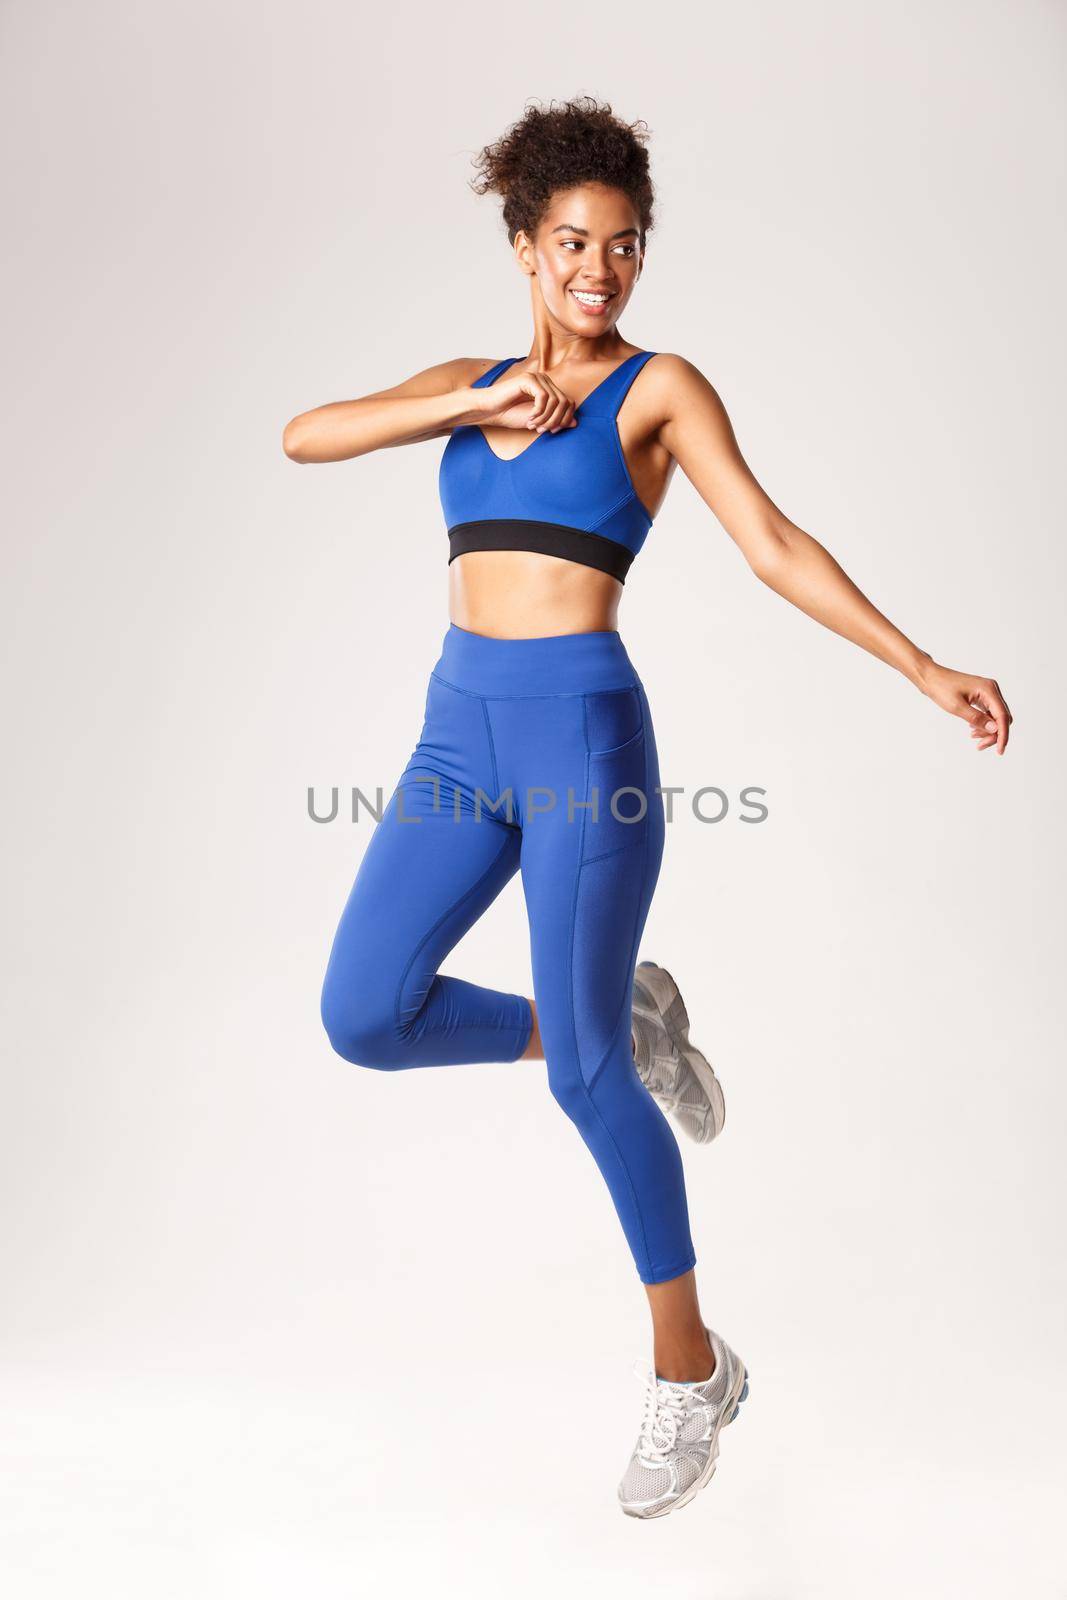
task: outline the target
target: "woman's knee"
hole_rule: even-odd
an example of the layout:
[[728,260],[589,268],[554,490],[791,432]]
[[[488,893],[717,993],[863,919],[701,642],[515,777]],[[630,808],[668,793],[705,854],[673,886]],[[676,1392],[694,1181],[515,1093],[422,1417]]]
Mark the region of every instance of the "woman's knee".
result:
[[590,1113],[590,1098],[583,1080],[578,1059],[568,1055],[561,1059],[558,1054],[548,1059],[548,1085],[553,1098],[570,1120],[580,1127],[588,1120]]
[[584,1060],[580,1052],[569,1050],[548,1059],[548,1085],[555,1101],[581,1132],[602,1127],[606,1117],[615,1122],[627,1123],[634,1114],[640,1117],[649,1098],[633,1070],[632,1050],[628,1038],[607,1051],[599,1061]]
[[409,1065],[409,1048],[403,1031],[388,1007],[382,1004],[381,992],[341,982],[328,973],[321,994],[320,1013],[323,1026],[334,1051],[351,1064],[378,1070],[396,1070]]

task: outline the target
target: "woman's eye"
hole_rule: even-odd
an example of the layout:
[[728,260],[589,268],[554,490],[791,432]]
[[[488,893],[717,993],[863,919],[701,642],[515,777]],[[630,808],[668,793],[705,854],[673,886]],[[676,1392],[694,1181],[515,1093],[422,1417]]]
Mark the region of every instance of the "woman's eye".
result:
[[[583,242],[575,239],[560,241],[561,247],[567,250],[573,246],[575,250],[582,248]],[[635,253],[636,247],[630,243],[625,243],[615,247],[623,252],[625,256],[632,257]]]

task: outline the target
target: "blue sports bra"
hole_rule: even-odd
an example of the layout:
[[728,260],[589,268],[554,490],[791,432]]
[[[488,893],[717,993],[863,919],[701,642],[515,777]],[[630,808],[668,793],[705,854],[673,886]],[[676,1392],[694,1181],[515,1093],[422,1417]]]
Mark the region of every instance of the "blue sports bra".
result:
[[[507,460],[496,455],[479,425],[460,425],[453,429],[440,461],[439,491],[449,537],[449,563],[463,552],[492,549],[526,550],[548,554],[606,571],[622,583],[654,520],[636,493],[623,454],[616,421],[621,404],[638,372],[656,352],[640,351],[623,361],[575,409],[576,427],[537,435],[517,457]],[[486,387],[522,357],[501,360],[471,386]]]

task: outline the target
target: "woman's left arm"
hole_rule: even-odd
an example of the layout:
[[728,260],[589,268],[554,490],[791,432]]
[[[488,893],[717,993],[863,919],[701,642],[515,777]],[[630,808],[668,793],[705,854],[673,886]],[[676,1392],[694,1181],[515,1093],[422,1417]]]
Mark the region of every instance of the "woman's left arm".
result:
[[918,648],[867,599],[824,546],[789,520],[768,497],[743,458],[721,399],[701,372],[682,357],[670,356],[661,364],[660,391],[665,418],[657,436],[726,530],[760,580],[803,612],[896,669],[940,707],[966,721],[980,751],[995,745],[999,754],[1005,753],[1012,717],[995,680],[949,669]]

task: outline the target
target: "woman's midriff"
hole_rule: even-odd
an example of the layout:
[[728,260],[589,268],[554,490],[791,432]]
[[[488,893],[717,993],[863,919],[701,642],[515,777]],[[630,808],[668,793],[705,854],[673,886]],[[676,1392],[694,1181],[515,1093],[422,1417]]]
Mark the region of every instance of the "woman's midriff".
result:
[[449,565],[449,616],[451,623],[470,632],[501,638],[533,638],[547,635],[616,629],[623,584],[608,573],[556,557],[528,551],[471,551],[456,557]]

